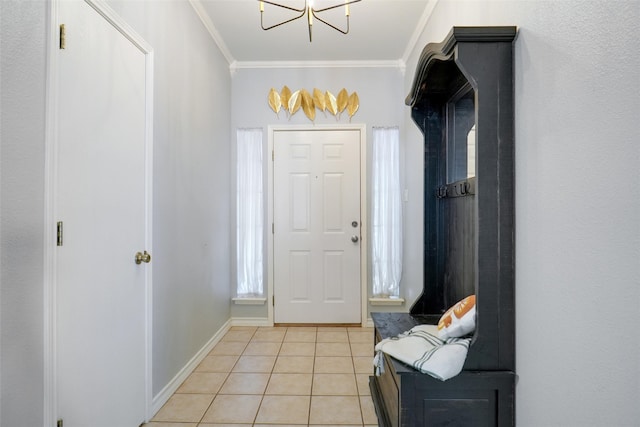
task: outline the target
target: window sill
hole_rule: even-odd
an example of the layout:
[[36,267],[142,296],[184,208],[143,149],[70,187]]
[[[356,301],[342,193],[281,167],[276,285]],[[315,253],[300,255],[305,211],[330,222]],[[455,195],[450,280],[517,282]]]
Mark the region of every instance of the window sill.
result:
[[369,303],[373,306],[399,306],[404,304],[405,300],[402,298],[397,298],[371,297],[373,298],[369,298]]
[[266,297],[235,297],[237,298],[232,298],[233,303],[237,305],[264,305],[266,301]]

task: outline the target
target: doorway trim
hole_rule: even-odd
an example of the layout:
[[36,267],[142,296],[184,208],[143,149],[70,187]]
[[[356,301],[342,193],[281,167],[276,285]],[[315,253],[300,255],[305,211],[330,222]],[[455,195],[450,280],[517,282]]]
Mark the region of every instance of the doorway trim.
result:
[[274,187],[273,166],[274,134],[279,131],[321,131],[354,130],[360,131],[360,203],[361,221],[360,270],[361,314],[361,326],[367,326],[368,288],[368,277],[367,273],[368,259],[368,238],[369,232],[368,227],[367,158],[366,124],[346,124],[344,125],[268,125],[268,143],[267,152],[268,166],[267,189],[267,220],[265,229],[267,233],[267,292],[268,298],[267,303],[268,321],[269,325],[274,325],[274,236],[267,224],[274,224]]
[[[50,0],[48,9],[49,27],[47,54],[46,81],[45,141],[44,227],[43,309],[44,367],[43,366],[44,427],[55,425],[58,418],[57,383],[57,290],[56,252],[57,184],[58,140],[59,66],[58,62],[59,48],[59,5],[62,0]],[[145,55],[145,229],[145,247],[153,249],[152,243],[153,145],[153,123],[154,53],[152,47],[122,18],[107,4],[101,0],[83,0],[87,5],[91,7]],[[152,414],[152,269],[146,268],[145,273],[145,403],[144,413],[147,422]]]

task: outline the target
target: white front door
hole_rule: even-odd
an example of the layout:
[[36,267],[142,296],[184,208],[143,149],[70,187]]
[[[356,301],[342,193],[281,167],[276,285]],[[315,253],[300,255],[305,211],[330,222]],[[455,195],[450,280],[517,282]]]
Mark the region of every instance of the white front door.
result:
[[274,132],[273,142],[274,154],[273,174],[274,242],[274,323],[361,323],[360,240],[361,221],[360,208],[360,152],[361,136],[359,130],[289,130]]
[[147,293],[150,277],[147,263],[134,263],[136,252],[149,249],[147,192],[150,186],[146,164],[149,137],[146,133],[149,86],[146,75],[147,55],[91,6],[83,1],[59,1],[59,22],[65,25],[66,47],[58,51],[58,125],[55,203],[56,219],[62,222],[62,239],[56,250],[56,315],[57,415],[66,427],[137,427],[145,421],[147,402]]

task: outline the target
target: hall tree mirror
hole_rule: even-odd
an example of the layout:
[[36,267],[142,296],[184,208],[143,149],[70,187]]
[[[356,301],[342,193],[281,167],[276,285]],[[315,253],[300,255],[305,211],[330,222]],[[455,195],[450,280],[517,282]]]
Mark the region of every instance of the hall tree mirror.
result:
[[465,84],[451,99],[446,105],[447,112],[446,116],[447,122],[447,182],[448,184],[474,177],[475,171],[475,92],[469,84]]

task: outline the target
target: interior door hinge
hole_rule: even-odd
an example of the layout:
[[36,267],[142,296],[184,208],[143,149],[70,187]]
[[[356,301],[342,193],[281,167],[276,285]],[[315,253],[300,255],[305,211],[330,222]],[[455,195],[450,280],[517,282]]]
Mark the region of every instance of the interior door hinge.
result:
[[58,220],[56,228],[57,238],[57,246],[63,246],[63,222]]
[[272,225],[272,234],[275,234],[275,227],[273,222]]
[[65,24],[60,24],[59,35],[59,48],[61,49],[65,49],[66,47],[66,35]]
[[57,422],[56,426],[59,427],[63,427],[63,421],[64,420],[61,419],[57,420]]
[[272,306],[275,306],[275,297],[273,294],[272,299]]
[[272,161],[274,161],[274,150],[272,150]]

